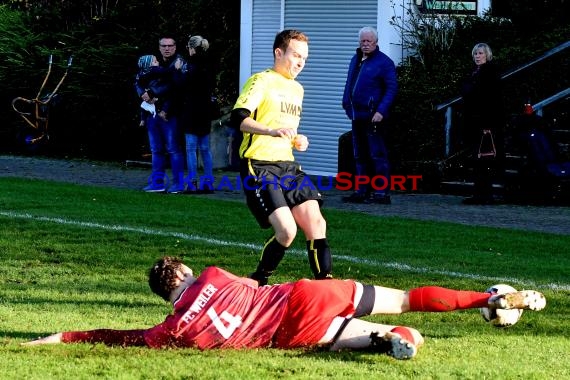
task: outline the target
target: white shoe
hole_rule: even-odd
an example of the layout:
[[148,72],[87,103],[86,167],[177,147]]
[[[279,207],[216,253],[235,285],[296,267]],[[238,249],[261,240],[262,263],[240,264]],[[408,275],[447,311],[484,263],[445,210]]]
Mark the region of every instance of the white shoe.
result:
[[522,309],[538,311],[543,309],[546,305],[546,300],[543,294],[537,291],[531,290],[524,290],[520,291],[494,295],[489,298],[488,302],[490,308],[503,309]]
[[391,332],[386,332],[383,336],[379,336],[378,333],[372,333],[370,337],[372,342],[372,347],[378,352],[384,353],[398,360],[404,360],[413,358],[417,353],[417,347],[412,343],[402,338],[399,334]]

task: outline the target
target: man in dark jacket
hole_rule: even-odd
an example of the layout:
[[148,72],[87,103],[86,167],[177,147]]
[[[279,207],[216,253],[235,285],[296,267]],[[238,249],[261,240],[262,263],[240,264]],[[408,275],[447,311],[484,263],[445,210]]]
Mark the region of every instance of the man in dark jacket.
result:
[[[176,53],[176,43],[173,37],[166,37],[159,38],[159,49],[162,57],[158,59],[160,67],[167,68],[173,72],[173,79],[167,85],[160,97],[137,84],[137,93],[144,102],[155,103],[159,97],[161,102],[167,101],[171,104],[167,112],[164,108],[155,115],[147,116],[146,125],[148,130],[149,142],[152,155],[152,174],[144,191],[151,192],[158,192],[181,193],[184,189],[184,162],[185,156],[183,151],[177,118],[180,112],[182,100],[178,89],[180,80],[179,75],[180,69],[185,62],[181,56]],[[167,178],[165,172],[167,155],[169,157],[172,173],[172,178]]]
[[358,186],[352,195],[342,200],[355,203],[367,203],[390,204],[390,168],[385,141],[387,130],[387,121],[389,110],[396,96],[398,90],[395,65],[391,59],[378,48],[378,33],[373,27],[363,27],[359,32],[359,47],[350,62],[342,103],[344,110],[352,122],[352,133],[354,153],[356,168],[355,176],[367,176],[369,180],[367,184]]

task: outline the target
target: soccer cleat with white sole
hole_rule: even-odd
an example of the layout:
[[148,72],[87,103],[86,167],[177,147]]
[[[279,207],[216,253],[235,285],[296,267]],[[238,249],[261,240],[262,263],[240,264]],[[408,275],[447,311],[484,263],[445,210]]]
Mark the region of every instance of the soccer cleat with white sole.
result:
[[489,307],[499,309],[521,309],[538,311],[543,309],[546,305],[546,300],[543,294],[537,291],[531,290],[524,290],[515,292],[493,295],[488,299]]
[[370,334],[371,346],[375,351],[386,354],[398,360],[404,360],[413,358],[417,353],[417,347],[412,343],[407,340],[402,338],[398,333],[388,332],[381,336],[377,332]]

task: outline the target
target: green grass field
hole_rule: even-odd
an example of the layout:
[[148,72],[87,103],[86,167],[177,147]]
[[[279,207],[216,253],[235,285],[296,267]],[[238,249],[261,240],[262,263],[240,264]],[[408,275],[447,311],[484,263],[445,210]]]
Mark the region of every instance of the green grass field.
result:
[[[405,289],[423,285],[436,285],[460,289],[484,290],[495,283],[508,283],[518,289],[536,289],[545,293],[548,303],[543,312],[525,312],[517,325],[503,330],[485,323],[477,310],[443,313],[411,313],[400,316],[373,316],[368,320],[413,326],[424,334],[426,342],[415,359],[401,362],[386,356],[365,352],[332,353],[315,350],[215,350],[211,351],[106,347],[83,344],[24,347],[19,343],[63,330],[106,328],[128,329],[149,327],[162,321],[171,307],[151,293],[146,282],[147,269],[163,254],[183,256],[196,273],[213,264],[242,276],[254,270],[261,246],[269,232],[260,230],[243,202],[214,200],[203,196],[168,196],[132,191],[18,179],[0,178],[0,253],[0,377],[7,379],[195,379],[318,379],[551,379],[570,378],[570,315],[570,236],[371,216],[328,209],[323,210],[328,223],[328,234],[334,257],[334,272],[336,278],[354,278],[362,282]],[[304,249],[304,239],[301,232],[272,280],[282,282],[311,276]]]

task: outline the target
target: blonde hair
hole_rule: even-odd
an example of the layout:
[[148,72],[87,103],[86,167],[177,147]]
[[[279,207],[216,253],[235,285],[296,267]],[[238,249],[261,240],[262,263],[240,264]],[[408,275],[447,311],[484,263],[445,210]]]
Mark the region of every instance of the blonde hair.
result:
[[488,44],[484,43],[479,43],[475,45],[472,50],[472,57],[474,57],[478,49],[482,49],[484,52],[486,56],[486,60],[489,61],[490,61],[494,58],[493,57],[492,51]]
[[199,35],[195,35],[197,36],[190,36],[187,46],[189,48],[193,48],[195,49],[200,47],[204,51],[208,50],[209,46],[209,44],[208,40]]

